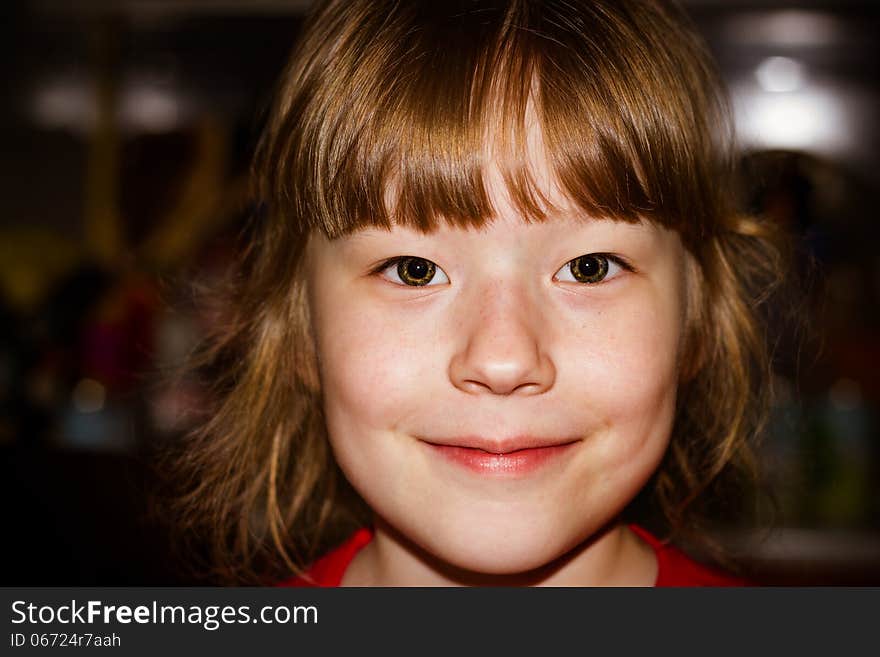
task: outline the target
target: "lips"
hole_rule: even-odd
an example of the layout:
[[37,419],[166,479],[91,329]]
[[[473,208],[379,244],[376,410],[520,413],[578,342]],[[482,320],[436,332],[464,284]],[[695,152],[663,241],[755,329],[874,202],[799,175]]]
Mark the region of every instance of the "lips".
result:
[[501,440],[491,440],[478,437],[469,437],[439,440],[422,440],[434,454],[450,462],[478,474],[502,476],[521,476],[529,474],[562,459],[566,454],[570,453],[577,440],[548,439],[529,436],[521,436],[516,438]]

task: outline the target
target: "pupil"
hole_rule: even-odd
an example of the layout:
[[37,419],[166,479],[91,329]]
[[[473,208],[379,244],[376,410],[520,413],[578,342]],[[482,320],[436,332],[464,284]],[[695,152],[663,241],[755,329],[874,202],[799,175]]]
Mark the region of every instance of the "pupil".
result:
[[400,261],[397,268],[401,280],[407,284],[419,286],[428,284],[434,276],[435,268],[434,264],[424,259],[418,258],[411,258]]
[[407,272],[410,277],[414,279],[421,279],[426,276],[428,268],[426,263],[422,260],[409,260],[407,267],[408,271]]
[[577,280],[584,283],[597,283],[604,279],[608,271],[608,261],[604,256],[598,255],[582,256],[572,261],[570,267],[572,273]]
[[596,275],[599,270],[599,264],[595,258],[582,258],[579,263],[579,271],[583,277],[590,278]]

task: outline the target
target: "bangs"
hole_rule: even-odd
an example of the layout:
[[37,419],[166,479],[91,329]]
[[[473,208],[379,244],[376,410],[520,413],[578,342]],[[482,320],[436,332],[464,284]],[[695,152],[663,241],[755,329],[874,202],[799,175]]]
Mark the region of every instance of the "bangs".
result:
[[470,2],[417,3],[404,9],[391,2],[329,2],[318,14],[288,72],[258,160],[260,195],[300,232],[320,230],[331,239],[367,226],[407,225],[429,233],[442,221],[460,227],[479,227],[496,216],[485,182],[492,169],[501,176],[512,203],[526,221],[543,221],[554,209],[547,190],[552,184],[588,218],[657,222],[680,231],[686,242],[705,236],[723,205],[716,171],[728,162],[718,156],[720,143],[713,130],[726,124],[724,103],[716,94],[717,82],[697,39],[682,31],[682,17],[672,10],[636,2],[485,3],[478,9]]

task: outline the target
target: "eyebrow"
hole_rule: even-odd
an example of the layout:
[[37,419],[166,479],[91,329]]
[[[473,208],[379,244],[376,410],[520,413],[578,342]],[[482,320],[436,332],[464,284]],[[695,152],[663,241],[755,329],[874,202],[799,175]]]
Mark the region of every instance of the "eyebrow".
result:
[[[496,215],[479,226],[465,227],[439,220],[432,228],[425,230],[418,225],[394,223],[389,227],[368,224],[363,226],[332,240],[334,242],[340,241],[353,247],[368,244],[374,239],[380,239],[386,236],[392,237],[401,233],[414,239],[431,238],[448,230],[453,233],[479,232],[490,227],[493,223],[500,220]],[[635,215],[633,221],[605,215],[591,215],[576,206],[566,210],[557,210],[547,215],[545,221],[521,221],[526,224],[538,226],[562,223],[566,228],[575,229],[596,224],[609,225],[619,224],[624,227],[639,230],[650,230],[661,226],[641,215]]]

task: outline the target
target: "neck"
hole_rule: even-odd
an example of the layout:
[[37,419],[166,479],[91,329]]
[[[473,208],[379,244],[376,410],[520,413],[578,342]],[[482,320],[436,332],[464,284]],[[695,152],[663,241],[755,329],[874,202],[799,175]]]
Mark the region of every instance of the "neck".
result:
[[539,568],[521,573],[498,575],[481,573],[460,568],[447,563],[427,552],[402,535],[381,518],[375,517],[373,540],[358,553],[343,577],[342,586],[482,586],[489,587],[512,586],[653,586],[657,575],[657,563],[653,550],[616,518],[567,553]]

